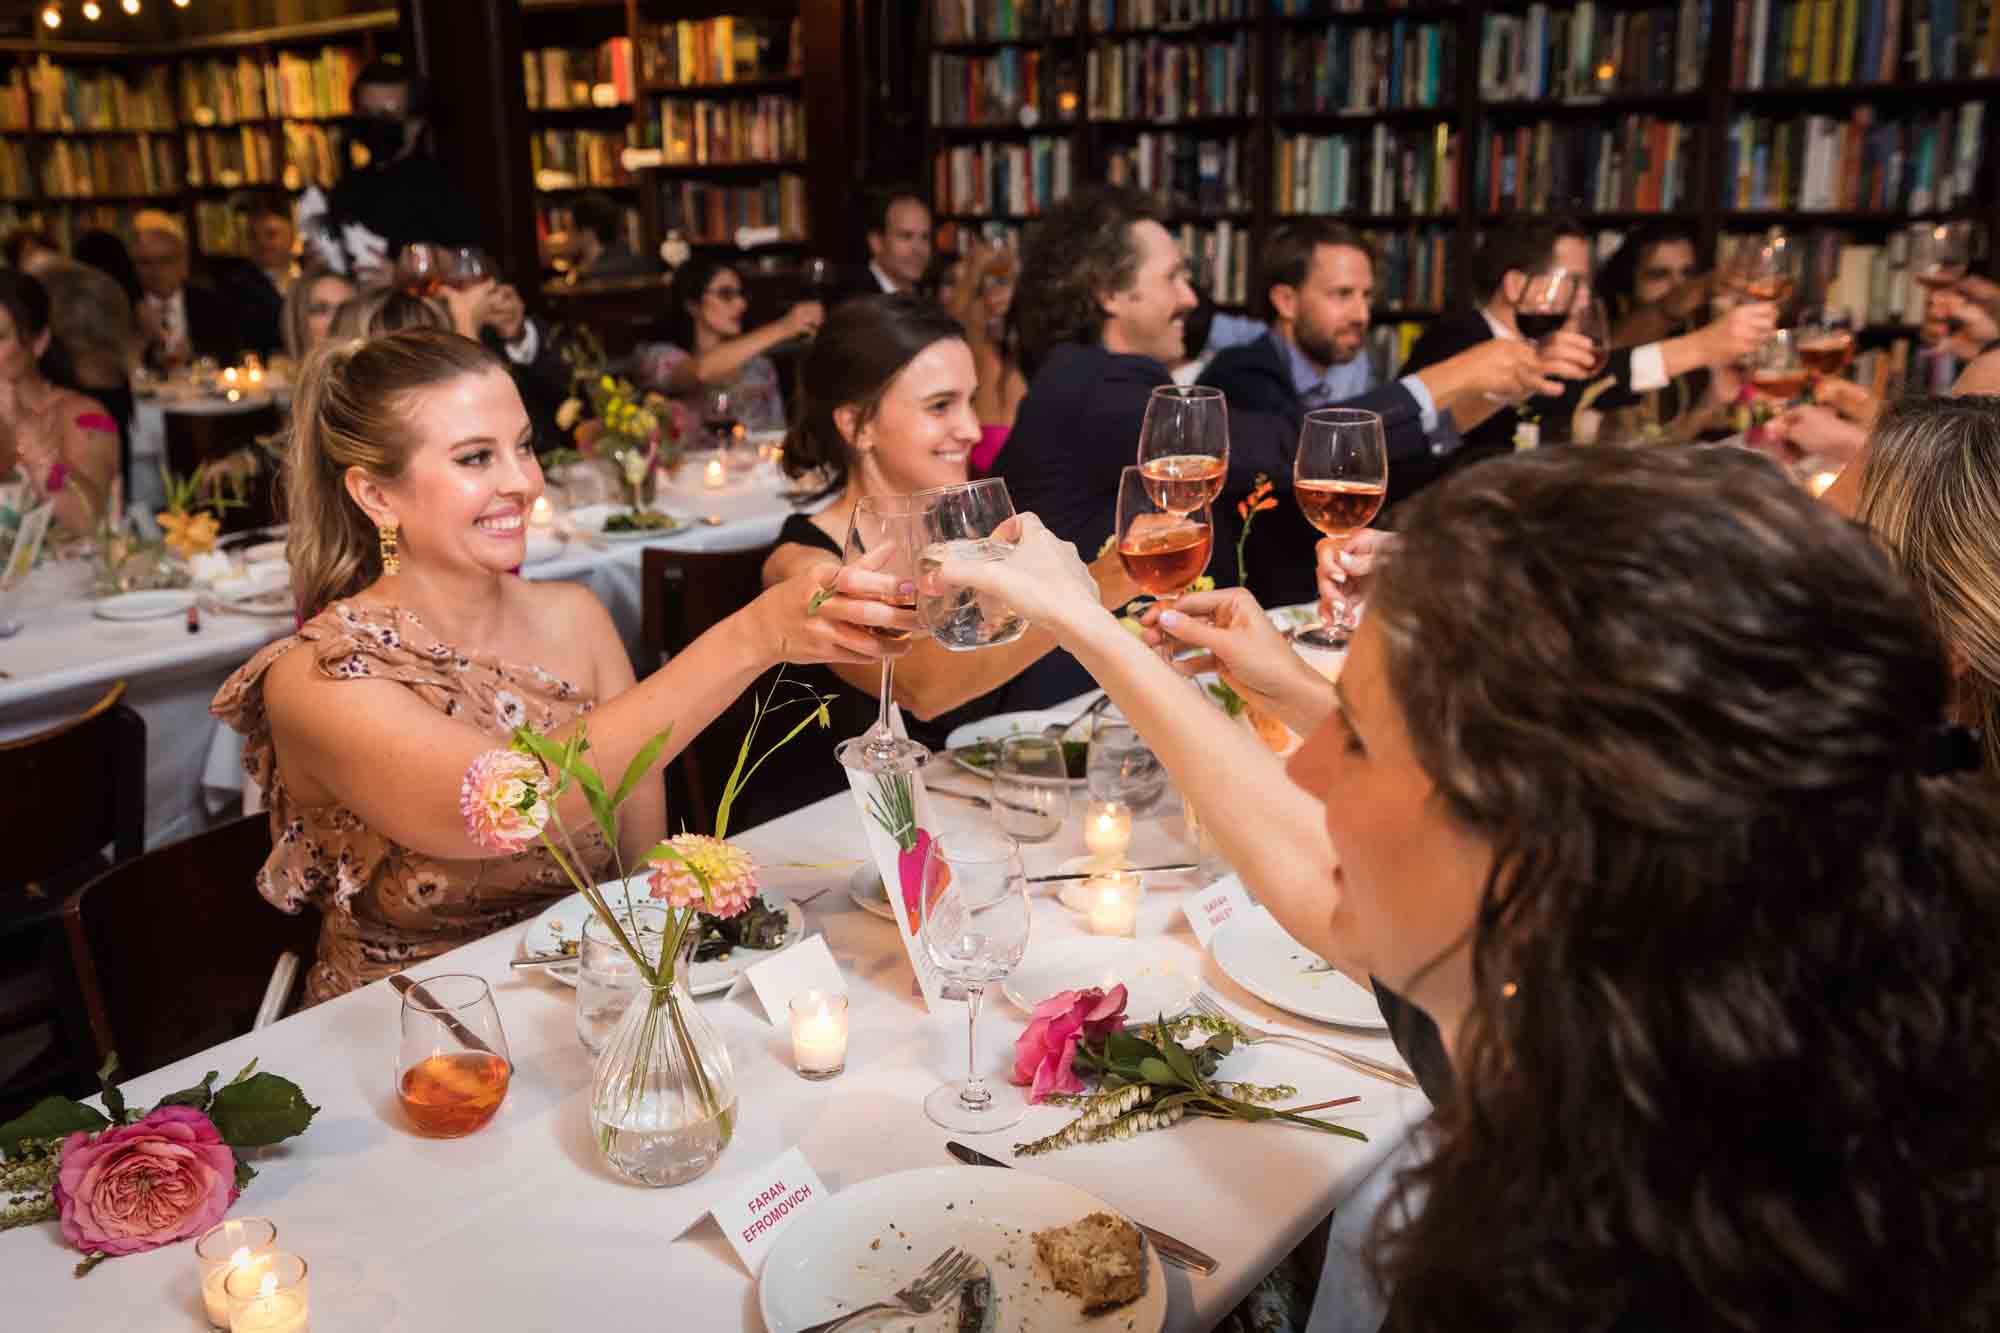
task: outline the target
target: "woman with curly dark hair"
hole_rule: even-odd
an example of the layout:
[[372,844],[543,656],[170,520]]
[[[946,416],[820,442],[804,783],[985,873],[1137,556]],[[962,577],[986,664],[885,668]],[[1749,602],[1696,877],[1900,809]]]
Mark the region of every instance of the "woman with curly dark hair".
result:
[[[2000,881],[2000,834],[1989,794],[1925,776],[1949,681],[1943,656],[1910,587],[1874,542],[1748,452],[1599,449],[1530,454],[1470,468],[1417,500],[1337,683],[1338,705],[1279,777],[1255,741],[1207,710],[1186,708],[1171,670],[1095,608],[1070,553],[1028,518],[1009,562],[942,570],[941,579],[1005,597],[1083,660],[1164,761],[1250,883],[1301,941],[1407,995],[1437,1020],[1457,1083],[1425,1131],[1427,1154],[1376,1219],[1372,1250],[1395,1329],[1941,1330],[1992,1327],[2000,1265],[2000,1134],[1992,1114],[2000,1084],[2000,939],[1991,894]],[[1314,891],[1295,867],[1315,860],[1314,832],[1339,852]]]

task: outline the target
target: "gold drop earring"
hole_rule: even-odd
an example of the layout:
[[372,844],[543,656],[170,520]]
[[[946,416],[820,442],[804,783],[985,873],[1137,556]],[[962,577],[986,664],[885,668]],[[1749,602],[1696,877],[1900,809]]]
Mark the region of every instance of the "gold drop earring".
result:
[[382,573],[385,577],[399,574],[401,561],[398,552],[398,527],[392,523],[379,526],[380,553]]

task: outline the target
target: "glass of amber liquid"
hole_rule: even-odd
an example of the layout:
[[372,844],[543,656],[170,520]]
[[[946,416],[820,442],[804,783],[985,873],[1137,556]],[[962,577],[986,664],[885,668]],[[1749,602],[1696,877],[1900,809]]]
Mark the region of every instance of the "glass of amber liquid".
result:
[[428,1137],[453,1138],[471,1134],[490,1122],[504,1100],[512,1072],[507,1043],[490,989],[482,978],[466,974],[443,974],[415,983],[404,993],[400,1017],[401,1036],[396,1078],[398,1097],[414,1128]]

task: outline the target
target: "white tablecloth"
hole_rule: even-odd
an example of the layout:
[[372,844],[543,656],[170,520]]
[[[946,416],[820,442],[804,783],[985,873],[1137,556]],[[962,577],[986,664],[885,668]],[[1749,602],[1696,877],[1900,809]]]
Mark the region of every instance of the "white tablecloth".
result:
[[[463,1141],[421,1139],[405,1128],[392,1088],[399,998],[386,983],[370,986],[127,1085],[128,1101],[143,1105],[216,1069],[226,1078],[248,1062],[295,1079],[321,1111],[306,1135],[257,1159],[260,1174],[234,1211],[274,1218],[282,1244],[310,1262],[315,1333],[355,1330],[762,1329],[754,1285],[712,1223],[690,1230],[724,1185],[796,1144],[834,1193],[882,1173],[948,1164],[945,1132],[928,1122],[920,1103],[932,1088],[965,1072],[964,1008],[923,1012],[894,925],[858,910],[845,892],[853,861],[825,869],[781,868],[783,861],[825,863],[866,855],[858,812],[843,794],[744,835],[774,890],[801,898],[824,889],[805,909],[808,931],[824,933],[849,983],[852,1036],[846,1074],[826,1084],[805,1083],[791,1069],[788,1032],[768,1025],[748,995],[699,1002],[725,1036],[737,1074],[740,1122],[735,1139],[709,1177],[657,1192],[621,1183],[597,1159],[586,1120],[590,1062],[574,1036],[572,992],[547,979],[507,969],[523,927],[468,946],[419,970],[477,972],[492,983],[516,1068],[506,1103],[493,1124]],[[1428,1110],[1423,1098],[1303,1052],[1268,1045],[1240,1050],[1224,1065],[1228,1077],[1297,1085],[1300,1104],[1359,1093],[1343,1118],[1371,1137],[1366,1144],[1291,1127],[1198,1121],[1119,1143],[1062,1151],[1026,1165],[1079,1187],[1215,1255],[1221,1270],[1206,1279],[1168,1268],[1169,1330],[1207,1330],[1321,1217],[1367,1180]],[[50,1224],[0,1235],[0,1280],[20,1328],[197,1330],[201,1316],[190,1244],[111,1262],[83,1282],[69,1276],[75,1258]],[[1284,1018],[1238,990],[1197,949],[1173,893],[1154,886],[1142,907],[1141,932],[1197,964],[1226,1005],[1271,1023]],[[979,1063],[1000,1081],[1026,1017],[995,993],[982,1013]],[[1177,811],[1138,820],[1133,855],[1142,861],[1184,854]],[[973,1140],[993,1155],[1064,1125],[1070,1113],[1043,1106],[1013,1129]],[[1051,899],[1038,900],[1032,944],[1080,933],[1080,921]],[[1031,874],[1082,851],[1077,817],[1051,843],[1025,850]],[[1393,1060],[1387,1039],[1340,1035],[1342,1043]],[[946,826],[985,816],[940,801]],[[1342,1269],[1320,1300],[1342,1301]]]
[[[291,618],[204,613],[201,632],[190,635],[181,616],[119,624],[96,619],[82,594],[90,578],[81,564],[37,570],[19,606],[23,630],[0,644],[0,739],[46,729],[80,713],[117,679],[127,681],[126,699],[147,721],[147,846],[156,846],[197,831],[218,815],[238,808],[243,786],[240,737],[208,716],[208,703],[227,677],[259,648],[292,630]],[[560,555],[524,569],[529,578],[573,580],[589,585],[611,613],[635,661],[640,653],[642,548],[652,545],[701,550],[744,549],[769,544],[790,511],[775,475],[766,470],[721,491],[669,488],[665,506],[688,517],[711,513],[725,520],[718,527],[697,522],[649,541],[592,547],[574,542]]]

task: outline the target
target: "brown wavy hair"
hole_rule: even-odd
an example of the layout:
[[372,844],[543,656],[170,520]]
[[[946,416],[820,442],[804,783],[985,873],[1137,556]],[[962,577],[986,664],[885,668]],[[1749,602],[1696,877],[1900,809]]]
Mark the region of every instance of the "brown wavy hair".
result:
[[1910,398],[1891,404],[1876,425],[1865,458],[1856,517],[1878,535],[1900,559],[1959,669],[1954,688],[1954,711],[1961,721],[1981,731],[1986,772],[2000,776],[2000,396]]
[[289,559],[296,605],[307,620],[335,601],[357,593],[381,576],[378,530],[348,492],[344,476],[356,466],[386,481],[401,476],[411,452],[422,442],[408,430],[409,407],[412,396],[465,375],[505,369],[483,344],[448,331],[420,328],[372,337],[331,340],[307,359],[294,390],[285,472]]
[[1165,208],[1154,196],[1130,187],[1103,184],[1076,190],[1048,210],[1026,233],[1012,314],[1019,334],[1023,372],[1030,378],[1051,350],[1062,342],[1098,343],[1104,321],[1101,296],[1129,289],[1136,279],[1141,257],[1130,231],[1135,224],[1149,219],[1164,224]]
[[1991,903],[2000,863],[1992,792],[1920,777],[1920,752],[1947,699],[1943,657],[1909,585],[1873,541],[1746,451],[1544,450],[1473,467],[1419,497],[1371,602],[1387,648],[1386,675],[1442,809],[1491,844],[1495,859],[1467,940],[1475,995],[1454,1047],[1456,1095],[1432,1117],[1430,1153],[1376,1218],[1372,1254],[1398,1329],[1940,1330],[1991,1327],[2000,1254],[1995,1104],[2000,1104],[2000,937]]

